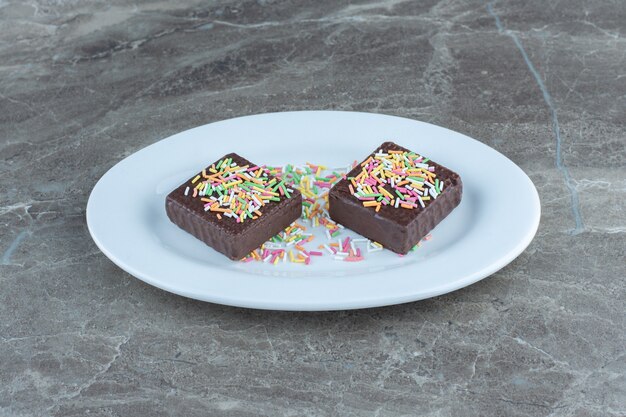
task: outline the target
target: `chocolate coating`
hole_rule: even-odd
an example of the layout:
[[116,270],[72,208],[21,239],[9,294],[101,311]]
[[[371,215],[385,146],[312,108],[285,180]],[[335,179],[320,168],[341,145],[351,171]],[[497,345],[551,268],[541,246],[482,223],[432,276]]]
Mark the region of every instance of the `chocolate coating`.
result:
[[[294,190],[290,198],[283,197],[277,202],[272,201],[263,206],[261,216],[256,219],[248,219],[244,222],[238,223],[233,219],[224,216],[220,221],[214,212],[204,212],[204,203],[198,198],[194,198],[190,195],[185,196],[184,192],[191,179],[186,181],[168,195],[165,204],[166,212],[170,220],[184,230],[201,240],[214,249],[233,260],[240,260],[269,239],[287,227],[301,216],[302,197],[299,191]],[[231,153],[220,159],[231,158],[240,166],[248,165],[256,166],[249,161],[235,153]]]
[[[351,194],[349,188],[350,181],[346,179],[339,181],[331,190],[329,194],[329,214],[334,221],[341,224],[397,253],[405,254],[425,236],[438,224],[460,203],[462,196],[462,182],[460,176],[442,165],[429,161],[429,165],[434,166],[437,178],[445,184],[441,193],[436,199],[428,201],[424,208],[406,209],[383,205],[377,213],[373,207],[364,207],[362,202]],[[411,152],[409,150],[392,142],[385,142],[372,152],[371,157],[380,149],[384,151],[395,150]],[[351,177],[358,175],[361,170],[360,163],[346,176]]]

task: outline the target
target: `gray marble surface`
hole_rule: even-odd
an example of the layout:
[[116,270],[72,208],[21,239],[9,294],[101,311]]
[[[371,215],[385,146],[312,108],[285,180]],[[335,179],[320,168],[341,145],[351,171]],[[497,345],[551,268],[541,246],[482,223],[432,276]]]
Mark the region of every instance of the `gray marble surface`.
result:
[[[0,0],[0,416],[279,416],[626,416],[626,312],[625,257],[626,211],[626,3],[622,1],[519,1],[403,0],[346,2],[246,1],[210,3],[198,1]],[[193,301],[152,288],[118,269],[93,245],[85,224],[85,201],[98,178],[118,161],[151,143],[187,128],[240,115],[298,109],[342,109],[394,114],[438,124],[470,135],[502,152],[525,170],[539,189],[543,210],[539,232],[529,248],[509,266],[480,283],[454,293],[421,302],[370,310],[320,313],[292,313],[245,310]]]

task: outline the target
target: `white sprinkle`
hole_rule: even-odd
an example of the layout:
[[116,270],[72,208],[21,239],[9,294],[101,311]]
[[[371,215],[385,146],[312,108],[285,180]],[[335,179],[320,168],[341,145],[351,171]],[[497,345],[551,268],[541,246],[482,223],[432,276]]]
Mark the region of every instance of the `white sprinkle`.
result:
[[266,263],[271,259],[272,255],[271,254],[269,255],[265,258],[263,260],[264,263]]
[[337,224],[335,225],[341,229],[345,229],[345,227],[338,223],[335,223]]
[[434,198],[432,199],[436,199],[438,195],[434,188],[430,188],[430,193],[429,191],[430,195]]
[[332,238],[328,229],[326,229],[325,231],[326,233],[326,237],[327,235],[328,240],[332,240]]
[[439,190],[440,188],[440,192],[442,192],[444,187],[444,182],[442,181],[440,181],[439,186],[440,184]]
[[204,207],[204,210],[205,212],[210,210],[210,206],[208,205]]
[[337,260],[342,260],[342,262],[345,258],[346,257],[340,256],[334,256],[334,259]]
[[331,248],[327,245],[323,245],[325,249],[329,252],[330,255],[334,255],[334,253]]
[[185,191],[184,194],[186,196],[188,195],[190,187],[188,186],[187,186]]
[[400,203],[400,199],[398,196],[395,201],[395,208],[398,208]]
[[425,205],[421,197],[419,196],[418,195],[418,200],[422,208],[425,208]]
[[353,240],[352,242],[351,240],[350,245],[350,246],[352,250],[352,252],[356,254],[356,248]]
[[293,241],[289,241],[286,245],[287,247],[291,246],[295,244],[295,240],[291,240]]

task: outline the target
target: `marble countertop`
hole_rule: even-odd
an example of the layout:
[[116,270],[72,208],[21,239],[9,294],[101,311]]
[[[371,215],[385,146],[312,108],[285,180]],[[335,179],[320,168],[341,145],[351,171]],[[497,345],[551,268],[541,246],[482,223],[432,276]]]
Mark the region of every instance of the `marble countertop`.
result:
[[[345,2],[235,1],[209,5],[201,1],[0,0],[0,416],[279,416],[626,416],[626,209],[626,1],[576,1],[567,2],[522,1],[402,0]],[[425,301],[371,310],[317,313],[253,311],[193,301],[152,288],[120,270],[95,247],[85,225],[85,206],[90,191],[102,173],[126,156],[169,135],[205,123],[248,114],[303,109],[341,109],[392,114],[438,124],[479,139],[519,164],[536,184],[543,204],[539,233],[526,251],[506,268],[471,287]]]

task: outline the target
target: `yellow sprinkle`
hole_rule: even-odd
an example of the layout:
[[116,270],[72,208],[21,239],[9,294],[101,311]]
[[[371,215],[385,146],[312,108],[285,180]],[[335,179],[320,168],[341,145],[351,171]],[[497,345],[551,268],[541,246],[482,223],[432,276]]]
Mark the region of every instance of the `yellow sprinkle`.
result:
[[242,183],[242,181],[241,180],[237,180],[226,184],[224,184],[224,188],[229,188],[235,185]]
[[362,205],[366,207],[379,206],[379,203],[375,201],[364,201]]
[[380,192],[391,199],[395,198],[393,196],[393,195],[388,192],[385,188],[381,187],[378,188]]
[[199,180],[201,176],[199,175],[198,175],[192,179],[191,183],[193,184]]

